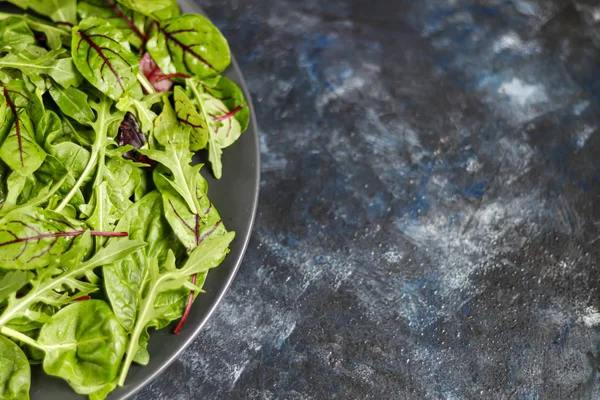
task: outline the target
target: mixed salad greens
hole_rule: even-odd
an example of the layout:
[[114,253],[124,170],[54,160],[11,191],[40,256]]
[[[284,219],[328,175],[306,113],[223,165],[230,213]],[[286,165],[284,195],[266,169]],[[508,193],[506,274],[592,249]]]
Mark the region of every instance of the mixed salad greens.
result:
[[233,144],[248,127],[250,113],[240,88],[221,74],[231,62],[228,44],[217,28],[202,15],[181,15],[176,0],[7,0],[17,6],[32,12],[24,14],[0,13],[0,399],[29,399],[30,364],[41,364],[46,373],[66,380],[75,392],[96,400],[105,398],[117,385],[124,385],[131,363],[148,364],[149,329],[162,329],[179,319],[175,334],[181,330],[209,270],[221,264],[235,235],[225,229],[218,212],[208,197],[207,181],[200,174],[201,165],[191,165],[193,152],[205,149],[215,178],[223,175],[222,150]]

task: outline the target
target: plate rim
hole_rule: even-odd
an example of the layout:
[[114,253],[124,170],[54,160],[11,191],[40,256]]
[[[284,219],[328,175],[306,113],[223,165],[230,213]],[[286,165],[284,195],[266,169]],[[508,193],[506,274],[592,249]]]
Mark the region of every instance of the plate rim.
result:
[[[193,331],[187,340],[180,345],[178,349],[150,374],[144,378],[129,386],[122,387],[123,392],[113,400],[126,400],[138,393],[161,375],[172,363],[176,361],[187,348],[193,343],[214,313],[227,293],[237,274],[240,268],[248,247],[253,231],[258,210],[261,176],[261,163],[260,138],[257,120],[251,94],[248,88],[246,80],[233,53],[232,53],[229,69],[233,69],[234,74],[240,78],[235,80],[242,90],[246,98],[250,114],[250,129],[255,133],[253,137],[257,151],[256,153],[254,171],[257,178],[253,190],[251,209],[248,232],[243,239],[241,250],[233,262],[234,266],[231,270],[225,282],[214,301],[199,323],[195,326]],[[194,1],[180,0],[180,4],[185,4],[196,13],[205,15],[200,7]]]

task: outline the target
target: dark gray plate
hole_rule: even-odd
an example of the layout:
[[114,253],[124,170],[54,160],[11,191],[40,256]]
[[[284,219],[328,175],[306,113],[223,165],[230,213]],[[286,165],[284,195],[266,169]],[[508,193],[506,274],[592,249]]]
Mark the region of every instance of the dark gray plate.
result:
[[[248,130],[236,144],[224,151],[223,160],[224,169],[223,178],[219,181],[214,180],[207,172],[203,173],[209,181],[209,195],[221,214],[227,228],[236,232],[236,237],[231,247],[231,251],[222,265],[210,272],[204,288],[207,292],[199,296],[182,333],[175,336],[169,328],[160,331],[153,332],[149,343],[150,361],[148,365],[143,367],[134,365],[129,373],[126,386],[116,390],[109,396],[110,400],[127,399],[155,378],[185,350],[198,334],[218,305],[231,283],[240,265],[250,237],[257,207],[259,187],[260,157],[257,126],[254,111],[246,85],[235,59],[225,75],[240,85],[247,97],[251,113],[251,124]],[[86,397],[76,395],[64,381],[47,376],[38,366],[32,369],[32,383],[31,396],[32,400],[78,400]],[[199,8],[190,0],[180,1],[184,13],[200,13]],[[15,10],[4,4],[0,4],[0,11]]]

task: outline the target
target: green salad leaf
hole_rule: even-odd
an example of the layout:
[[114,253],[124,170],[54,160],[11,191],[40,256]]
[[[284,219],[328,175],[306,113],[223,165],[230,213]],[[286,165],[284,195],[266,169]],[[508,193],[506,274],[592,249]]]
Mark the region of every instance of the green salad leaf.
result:
[[31,382],[31,375],[29,362],[26,356],[19,346],[6,337],[0,336],[0,398],[10,400],[29,400],[29,390]]
[[213,175],[218,179],[225,174],[220,157],[226,148],[234,144],[248,127],[250,111],[241,89],[222,74],[232,61],[227,41],[215,26],[202,15],[181,15],[177,0],[7,0],[36,15],[0,13],[0,399],[28,399],[31,382],[30,364],[41,364],[45,373],[65,380],[75,392],[94,400],[104,400],[117,386],[125,384],[132,364],[149,364],[151,331],[170,327],[175,335],[183,329],[210,271],[223,261],[236,234],[227,230],[217,206],[210,199],[208,181],[200,174],[203,166],[193,162],[195,152],[206,152]]

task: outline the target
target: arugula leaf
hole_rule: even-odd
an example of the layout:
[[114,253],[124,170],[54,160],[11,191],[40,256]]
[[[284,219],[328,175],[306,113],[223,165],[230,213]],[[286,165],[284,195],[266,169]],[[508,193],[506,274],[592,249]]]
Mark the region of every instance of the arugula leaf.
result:
[[181,73],[203,78],[215,76],[224,71],[229,66],[231,59],[228,43],[219,30],[207,19],[200,15],[186,14],[159,22],[156,29],[154,29],[147,44],[148,51],[159,66],[163,73],[168,74]]
[[95,181],[98,185],[102,180],[104,168],[106,148],[109,142],[108,136],[111,125],[122,120],[124,114],[111,112],[111,101],[103,95],[98,102],[90,102],[91,107],[96,111],[96,120],[92,125],[95,135],[94,142],[92,145],[90,158],[85,168],[70,191],[64,197],[55,210],[59,212],[63,210],[75,195],[76,195],[83,184],[88,178],[94,169],[97,169]]
[[163,111],[160,116],[156,119],[153,140],[149,149],[139,149],[140,153],[149,157],[149,158],[162,164],[165,168],[156,170],[155,174],[163,174],[170,170],[171,176],[167,180],[176,192],[178,192],[187,204],[191,211],[200,214],[201,207],[188,182],[193,182],[201,167],[190,165],[192,154],[189,150],[189,133],[180,126],[175,113],[172,107],[165,97]]
[[120,373],[119,386],[124,385],[130,366],[140,347],[140,338],[143,332],[149,328],[149,324],[161,316],[162,310],[156,307],[156,300],[159,294],[183,287],[188,283],[192,275],[205,272],[221,263],[228,251],[228,247],[235,235],[231,233],[209,239],[202,242],[191,252],[187,261],[182,268],[178,269],[175,264],[175,257],[173,253],[169,252],[163,271],[160,271],[157,259],[151,259],[150,264],[150,269],[147,280],[143,285],[146,289],[141,302],[136,323],[131,335],[126,357]]
[[60,293],[56,291],[65,288],[84,296],[98,289],[96,285],[79,280],[83,277],[94,277],[93,272],[95,268],[120,261],[145,246],[144,242],[128,240],[112,241],[86,261],[82,263],[82,259],[89,248],[88,244],[90,235],[87,231],[82,237],[81,241],[70,250],[59,258],[54,260],[52,265],[40,272],[36,278],[30,282],[32,288],[27,294],[17,299],[16,294],[11,295],[6,306],[0,315],[0,327],[4,326],[12,320],[21,317],[30,315],[29,309],[33,304],[42,303],[58,307],[68,304],[74,300],[66,293]]
[[10,400],[29,400],[29,391],[31,380],[31,375],[29,361],[21,349],[12,341],[6,337],[0,336],[0,398]]
[[127,335],[108,305],[103,300],[90,300],[71,304],[54,315],[49,322],[42,327],[39,336],[38,343],[46,352],[43,363],[44,371],[48,374],[65,379],[78,394],[88,394],[99,391],[115,380],[123,357],[127,342]]
[[115,100],[139,87],[137,80],[139,69],[138,61],[134,54],[130,51],[129,44],[124,38],[122,33],[108,22],[98,18],[91,17],[83,20],[73,29],[72,50],[73,60],[77,68],[86,79],[99,90]]

